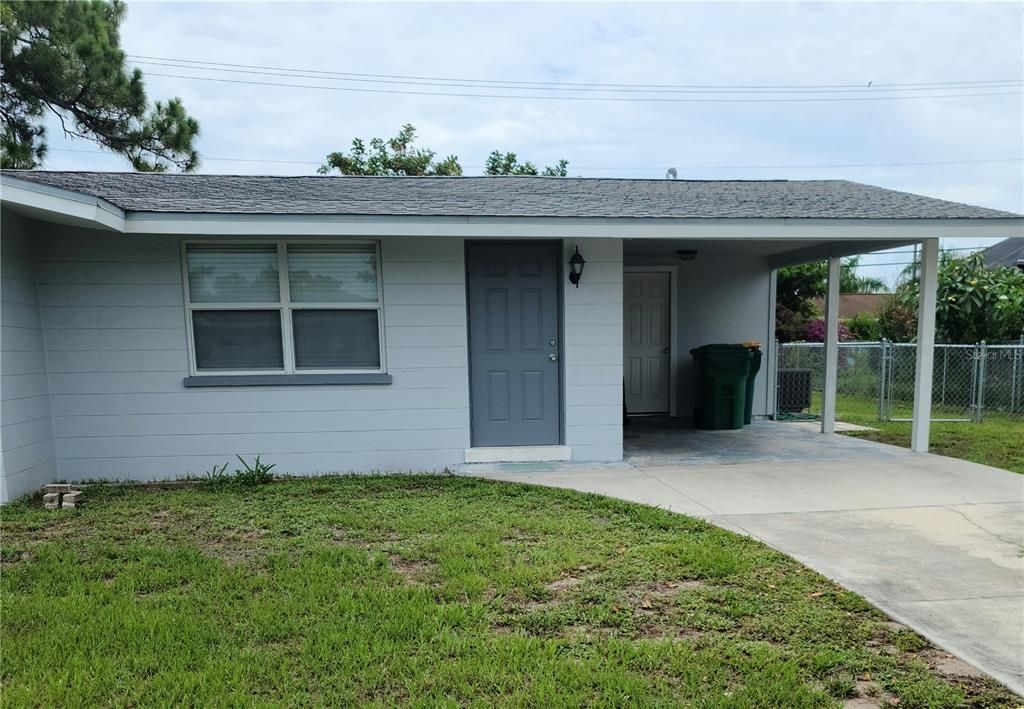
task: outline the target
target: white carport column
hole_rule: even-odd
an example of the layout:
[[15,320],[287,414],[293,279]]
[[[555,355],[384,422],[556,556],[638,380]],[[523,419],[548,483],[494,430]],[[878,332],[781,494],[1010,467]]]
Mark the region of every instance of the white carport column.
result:
[[822,399],[821,429],[822,433],[833,433],[835,429],[838,359],[838,332],[841,262],[841,257],[830,257],[828,261],[827,293],[826,300],[824,384]]
[[916,367],[911,446],[913,452],[927,452],[929,447],[929,433],[931,409],[935,334],[938,260],[939,244],[937,238],[922,240],[920,277],[919,278],[919,306],[917,336]]

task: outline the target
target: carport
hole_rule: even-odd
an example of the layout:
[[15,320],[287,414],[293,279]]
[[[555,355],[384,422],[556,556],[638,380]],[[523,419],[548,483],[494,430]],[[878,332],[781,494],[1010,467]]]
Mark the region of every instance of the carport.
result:
[[829,263],[826,308],[825,374],[820,431],[834,433],[838,358],[838,311],[841,259],[847,256],[911,245],[920,246],[918,339],[916,353],[912,451],[927,452],[934,347],[939,235],[964,237],[990,235],[1000,225],[1006,233],[1016,227],[977,220],[839,220],[708,220],[716,222],[685,228],[686,238],[625,239],[623,249],[624,281],[624,387],[628,414],[689,418],[694,402],[691,348],[708,343],[760,340],[766,357],[756,382],[754,415],[774,415],[777,366],[770,344],[774,341],[776,273],[780,267],[823,261]]

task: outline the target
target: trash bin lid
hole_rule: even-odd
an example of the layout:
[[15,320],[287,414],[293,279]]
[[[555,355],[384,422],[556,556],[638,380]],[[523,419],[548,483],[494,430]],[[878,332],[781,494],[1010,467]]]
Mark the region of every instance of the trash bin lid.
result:
[[712,343],[710,344],[706,344],[690,350],[691,354],[695,352],[724,351],[722,350],[728,351],[746,349],[745,344],[731,343]]

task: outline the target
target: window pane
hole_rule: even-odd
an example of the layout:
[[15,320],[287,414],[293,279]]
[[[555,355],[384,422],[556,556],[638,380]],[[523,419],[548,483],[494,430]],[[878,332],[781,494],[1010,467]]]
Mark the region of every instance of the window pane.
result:
[[296,369],[380,369],[380,361],[378,321],[378,310],[292,310],[292,319],[295,342]]
[[319,245],[315,246],[288,246],[290,298],[292,302],[323,303],[377,302],[378,298],[376,250],[373,245]]
[[190,245],[187,249],[187,259],[190,297],[192,303],[276,303],[280,301],[277,248],[273,246],[222,246]]
[[193,311],[192,316],[197,370],[270,370],[283,368],[283,356],[280,311],[244,310],[215,310],[211,311]]

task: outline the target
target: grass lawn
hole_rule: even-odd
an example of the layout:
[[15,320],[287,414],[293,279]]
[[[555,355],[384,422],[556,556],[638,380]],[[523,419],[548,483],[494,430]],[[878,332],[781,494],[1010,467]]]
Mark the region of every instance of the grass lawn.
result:
[[[932,422],[930,429],[930,452],[963,459],[1024,474],[1024,419],[1015,419],[996,413],[991,413],[979,424],[968,422]],[[877,400],[840,395],[837,399],[837,418],[842,421],[879,429],[875,431],[845,433],[847,435],[910,448],[911,422],[879,422]],[[816,393],[814,406],[820,412],[820,393]]]
[[860,598],[757,542],[663,510],[565,491],[442,476],[299,478],[251,487],[92,487],[86,509],[46,513],[37,499],[4,507],[2,525],[2,685],[4,706],[219,706],[260,705],[574,706],[835,707],[855,697],[884,706],[897,701],[900,707],[1014,706],[1014,695],[884,617]]

